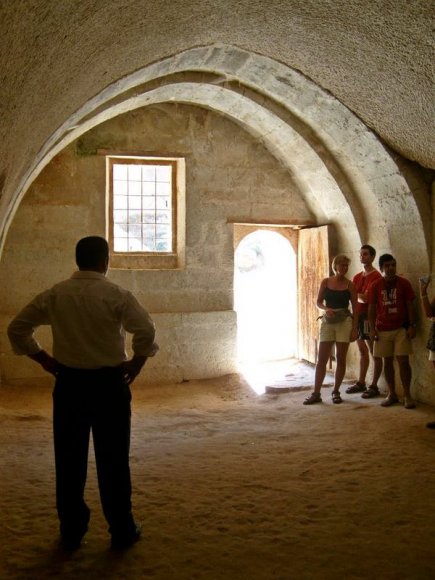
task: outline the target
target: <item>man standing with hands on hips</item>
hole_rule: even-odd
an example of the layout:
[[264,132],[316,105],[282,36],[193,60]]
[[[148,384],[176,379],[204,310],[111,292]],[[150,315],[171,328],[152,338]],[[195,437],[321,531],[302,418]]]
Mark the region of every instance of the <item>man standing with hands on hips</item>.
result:
[[[136,525],[132,514],[130,469],[129,464],[131,401],[130,385],[138,374],[148,358],[156,354],[158,347],[154,342],[155,328],[150,316],[130,292],[106,280],[109,261],[109,248],[106,240],[95,235],[81,239],[76,246],[76,262],[79,269],[70,278],[39,294],[16,316],[9,326],[8,333],[15,354],[28,355],[56,378],[53,394],[53,420],[56,474],[56,500],[62,544],[67,549],[77,550],[88,528],[90,511],[84,500],[90,431],[92,431],[101,501],[105,517],[108,522],[112,548],[123,549],[132,545],[140,537],[140,527]],[[53,357],[44,351],[34,337],[34,330],[41,325],[51,325],[53,337]],[[125,349],[125,332],[132,333],[133,358],[128,361]]]
[[371,339],[375,341],[374,346],[374,356],[384,358],[384,372],[389,391],[388,395],[380,405],[387,407],[399,402],[395,386],[394,356],[397,360],[404,393],[404,405],[407,410],[416,407],[410,392],[412,373],[409,361],[409,355],[413,352],[411,340],[415,337],[416,331],[414,304],[415,294],[409,281],[396,275],[396,260],[391,254],[383,254],[379,259],[379,267],[383,277],[370,286],[368,293],[370,332]]

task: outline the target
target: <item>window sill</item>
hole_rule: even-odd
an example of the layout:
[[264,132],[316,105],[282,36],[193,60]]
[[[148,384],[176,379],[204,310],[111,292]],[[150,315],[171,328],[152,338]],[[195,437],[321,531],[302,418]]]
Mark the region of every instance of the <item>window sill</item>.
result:
[[159,254],[161,253],[151,254],[117,253],[112,252],[110,256],[110,268],[116,270],[167,270],[184,269],[184,262],[178,254]]

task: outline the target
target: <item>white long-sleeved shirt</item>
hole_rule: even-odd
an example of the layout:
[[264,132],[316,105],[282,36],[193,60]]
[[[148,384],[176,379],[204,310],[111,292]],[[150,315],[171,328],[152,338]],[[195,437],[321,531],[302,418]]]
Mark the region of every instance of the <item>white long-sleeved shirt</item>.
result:
[[60,363],[73,368],[91,369],[118,365],[127,359],[125,344],[125,332],[133,333],[132,347],[135,355],[150,357],[158,352],[158,345],[154,342],[155,332],[154,324],[148,313],[130,292],[107,280],[104,274],[92,271],[77,271],[70,278],[39,294],[13,319],[8,328],[8,335],[15,354],[29,355],[38,353],[41,348],[34,335],[36,328],[41,325],[51,325],[53,337],[53,356]]

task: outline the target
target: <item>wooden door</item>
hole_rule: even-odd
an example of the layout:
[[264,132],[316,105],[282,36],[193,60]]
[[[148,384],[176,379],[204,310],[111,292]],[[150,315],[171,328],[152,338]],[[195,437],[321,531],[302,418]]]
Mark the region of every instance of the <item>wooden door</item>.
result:
[[317,319],[320,314],[316,306],[317,296],[321,281],[330,275],[329,239],[328,234],[328,225],[319,227],[302,229],[299,232],[298,255],[298,309],[299,313],[298,336],[298,344],[299,358],[316,364],[317,356],[318,334],[319,327]]

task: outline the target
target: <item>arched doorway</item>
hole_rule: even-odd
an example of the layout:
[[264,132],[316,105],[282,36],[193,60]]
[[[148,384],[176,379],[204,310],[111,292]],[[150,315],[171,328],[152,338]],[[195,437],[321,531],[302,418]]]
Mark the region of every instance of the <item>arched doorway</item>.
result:
[[239,362],[246,364],[284,359],[294,356],[296,351],[297,296],[296,291],[296,256],[290,242],[282,235],[273,231],[257,230],[244,237],[240,242],[235,253],[234,296],[234,308],[237,313],[237,341]]

